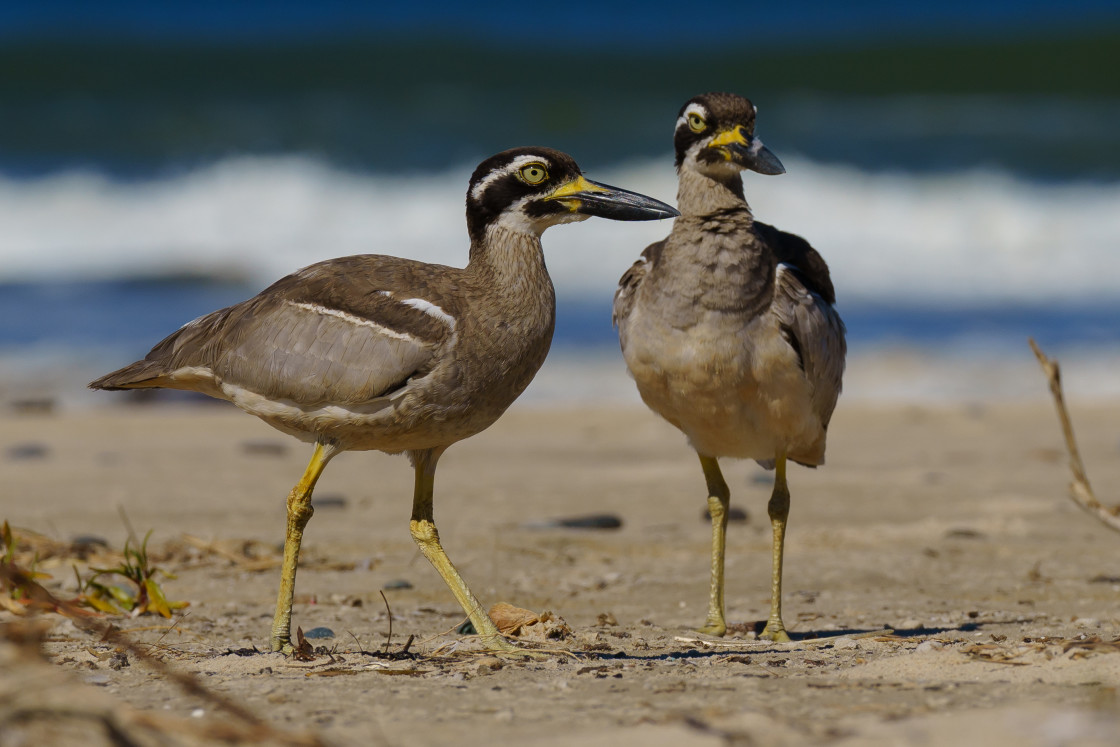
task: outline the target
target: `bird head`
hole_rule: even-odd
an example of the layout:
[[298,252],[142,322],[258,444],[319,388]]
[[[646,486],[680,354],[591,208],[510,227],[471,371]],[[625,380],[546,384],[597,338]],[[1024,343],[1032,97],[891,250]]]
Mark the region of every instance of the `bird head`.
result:
[[674,208],[653,198],[586,179],[574,159],[562,152],[546,147],[524,147],[504,151],[482,162],[472,176],[467,195],[467,221],[472,239],[479,239],[491,225],[500,225],[511,230],[539,235],[549,226],[583,220],[595,216],[618,220],[649,220],[674,217],[680,214]]
[[745,169],[768,175],[783,174],[785,170],[779,159],[754,135],[757,108],[747,99],[730,93],[709,93],[692,98],[680,110],[674,136],[677,168],[695,170],[714,177],[729,176]]

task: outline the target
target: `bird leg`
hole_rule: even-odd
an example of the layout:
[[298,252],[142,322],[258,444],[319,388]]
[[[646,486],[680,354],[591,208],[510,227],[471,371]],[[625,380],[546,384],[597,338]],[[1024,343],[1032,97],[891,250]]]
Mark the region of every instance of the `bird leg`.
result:
[[291,641],[291,618],[294,595],[294,588],[303,531],[313,512],[311,498],[314,487],[325,466],[338,451],[335,446],[321,441],[316,443],[312,457],[302,477],[290,493],[287,500],[287,530],[285,539],[280,588],[270,641],[271,650],[291,653],[293,649]]
[[782,569],[785,531],[790,507],[790,496],[786,480],[786,454],[779,454],[776,460],[776,471],[774,489],[768,505],[768,512],[771,520],[773,536],[773,555],[771,599],[771,612],[765,628],[759,637],[778,642],[786,642],[791,641],[782,621],[781,606]]
[[435,467],[443,448],[410,452],[415,472],[414,504],[410,526],[411,535],[422,553],[440,574],[467,615],[484,645],[490,650],[501,651],[520,651],[504,638],[449,559],[441,545],[433,515],[433,496]]
[[708,494],[707,504],[712,524],[711,579],[709,605],[706,622],[699,632],[722,637],[727,632],[724,613],[724,576],[726,533],[730,494],[729,489],[722,475],[716,458],[699,455],[700,460],[707,484]]

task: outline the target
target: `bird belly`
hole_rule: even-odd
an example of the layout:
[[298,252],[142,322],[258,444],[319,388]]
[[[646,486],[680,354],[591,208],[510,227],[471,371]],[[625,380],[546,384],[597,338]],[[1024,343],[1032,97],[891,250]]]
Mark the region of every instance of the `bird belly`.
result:
[[684,330],[667,328],[631,335],[624,355],[645,404],[686,434],[691,445],[702,455],[772,460],[781,452],[806,465],[823,462],[823,430],[819,418],[812,411],[809,385],[799,365],[797,355],[776,330],[747,329],[735,334],[724,329],[699,326]]

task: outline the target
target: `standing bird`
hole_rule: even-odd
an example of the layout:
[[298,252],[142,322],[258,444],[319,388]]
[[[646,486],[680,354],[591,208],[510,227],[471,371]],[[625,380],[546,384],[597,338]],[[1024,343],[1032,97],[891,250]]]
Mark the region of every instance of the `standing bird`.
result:
[[834,291],[825,260],[803,239],[754,220],[743,194],[742,169],[773,175],[785,173],[781,161],[754,136],[756,109],[749,100],[733,94],[713,93],[691,98],[680,111],[674,137],[676,166],[679,176],[678,206],[681,213],[667,238],[648,247],[621,279],[612,307],[624,357],[645,404],[683,432],[698,455],[707,484],[713,532],[709,610],[701,632],[724,635],[724,560],[729,491],[718,464],[718,457],[752,458],[777,472],[768,510],[773,530],[772,598],[769,619],[761,636],[776,641],[789,641],[781,616],[782,556],[790,500],[785,476],[787,459],[808,466],[823,465],[827,427],[839,395],[846,347],[844,326],[834,307]]
[[444,579],[488,648],[512,650],[442,549],[433,517],[433,484],[437,461],[450,445],[488,428],[526,388],[547,356],[554,328],[555,298],[539,239],[547,227],[597,216],[618,220],[651,220],[679,215],[672,207],[648,197],[586,180],[572,157],[552,149],[536,147],[509,150],[485,160],[472,175],[465,204],[470,243],[468,265],[461,269],[388,256],[362,255],[322,261],[281,279],[252,299],[196,319],[162,341],[143,359],[90,383],[90,388],[114,390],[163,387],[196,391],[231,402],[280,430],[315,445],[310,463],[287,499],[287,527],[280,590],[270,641],[272,650],[291,652],[291,616],[298,556],[304,528],[312,514],[313,487],[329,460],[344,450],[406,452],[416,472],[410,532],[422,552]]

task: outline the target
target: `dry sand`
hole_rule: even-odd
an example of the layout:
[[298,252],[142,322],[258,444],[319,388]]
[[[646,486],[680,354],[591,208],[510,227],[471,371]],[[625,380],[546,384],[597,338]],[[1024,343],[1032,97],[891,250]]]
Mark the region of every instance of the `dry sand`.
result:
[[[150,529],[156,563],[178,574],[162,583],[169,597],[191,602],[170,633],[161,617],[114,620],[178,670],[197,673],[205,687],[231,697],[282,730],[314,732],[332,744],[397,745],[740,745],[1115,744],[1120,738],[1120,650],[1104,643],[1120,636],[1120,538],[1077,509],[1066,497],[1067,470],[1056,420],[1041,383],[1033,404],[898,406],[841,403],[832,426],[827,467],[791,470],[792,510],[788,539],[785,608],[793,644],[753,641],[753,627],[767,615],[769,569],[768,474],[751,463],[726,464],[733,502],[750,516],[729,528],[728,619],[739,632],[722,640],[699,636],[707,595],[709,529],[700,467],[677,433],[639,407],[571,409],[518,405],[488,432],[450,449],[437,474],[436,517],[446,549],[481,598],[560,615],[574,633],[556,646],[575,653],[525,662],[480,655],[452,632],[463,616],[441,580],[416,551],[408,534],[412,473],[404,458],[356,453],[336,458],[320,482],[297,585],[296,625],[333,629],[332,654],[301,662],[275,654],[239,655],[229,651],[266,646],[279,573],[186,544],[190,534],[234,557],[247,548],[267,560],[283,536],[285,495],[304,467],[309,448],[226,406],[125,406],[80,412],[7,416],[0,423],[0,518],[60,540],[95,534],[119,549],[126,536],[118,506],[141,535]],[[0,653],[0,717],[11,716],[13,702],[68,681],[67,702],[116,703],[181,724],[220,723],[230,718],[128,654],[124,668],[113,648],[55,615],[45,649],[51,667],[22,669]],[[1120,474],[1120,403],[1075,401],[1072,410],[1090,475],[1102,499],[1114,498]],[[70,739],[56,718],[0,723],[0,746]],[[403,579],[413,587],[386,591],[393,615],[392,651],[414,634],[415,660],[385,661],[368,656],[386,641],[388,618],[378,590]],[[532,521],[593,513],[615,513],[624,523],[616,530],[538,529]],[[72,570],[56,561],[49,588],[73,594]],[[107,744],[100,730],[88,728],[81,744]]]

